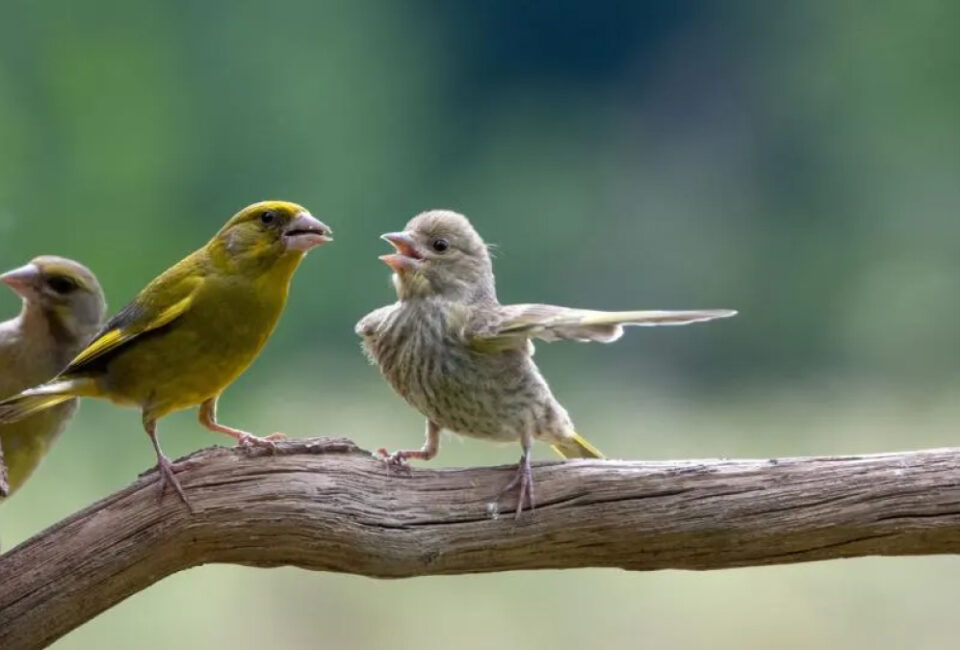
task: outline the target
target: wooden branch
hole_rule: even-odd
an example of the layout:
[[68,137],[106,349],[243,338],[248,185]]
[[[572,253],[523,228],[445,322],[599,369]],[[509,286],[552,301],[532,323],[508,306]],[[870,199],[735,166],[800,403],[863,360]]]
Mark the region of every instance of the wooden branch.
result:
[[393,472],[347,440],[316,439],[284,442],[276,453],[211,448],[192,455],[194,466],[180,478],[197,511],[192,515],[170,493],[158,504],[154,473],[61,522],[0,557],[0,648],[43,647],[130,595],[176,571],[211,562],[267,567],[284,565],[381,577],[394,577],[549,568],[616,567],[630,570],[726,568],[874,555],[942,554],[960,552],[960,449],[854,457],[763,460],[662,462],[582,461],[540,464],[535,469],[538,509],[515,520],[511,513],[494,519],[486,504],[512,476],[513,467]]

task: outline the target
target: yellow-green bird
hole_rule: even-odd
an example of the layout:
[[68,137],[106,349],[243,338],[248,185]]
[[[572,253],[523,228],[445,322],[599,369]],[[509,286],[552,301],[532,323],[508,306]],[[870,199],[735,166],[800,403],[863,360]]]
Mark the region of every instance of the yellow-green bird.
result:
[[[80,263],[60,257],[40,255],[25,265],[2,274],[0,280],[22,298],[22,309],[18,316],[0,324],[0,398],[4,398],[51,379],[88,343],[102,325],[106,307],[103,291],[94,274]],[[76,410],[78,401],[70,399],[52,408],[19,421],[0,425],[0,463],[5,459],[9,494],[13,493],[29,478]]]
[[283,201],[263,201],[242,209],[205,245],[153,280],[134,300],[111,319],[89,345],[53,380],[0,403],[0,423],[12,422],[78,397],[98,397],[141,409],[143,426],[156,451],[161,496],[169,484],[189,508],[190,504],[174,472],[178,469],[162,452],[156,436],[156,421],[171,412],[199,405],[199,420],[207,429],[233,436],[240,444],[272,447],[279,433],[264,439],[218,423],[216,413],[218,396],[253,362],[274,329],[286,303],[292,276],[307,251],[332,240],[332,230],[309,213],[303,206]]

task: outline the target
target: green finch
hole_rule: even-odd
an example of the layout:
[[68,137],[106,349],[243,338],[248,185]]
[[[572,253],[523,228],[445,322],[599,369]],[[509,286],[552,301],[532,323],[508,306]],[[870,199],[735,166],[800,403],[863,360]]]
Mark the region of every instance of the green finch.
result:
[[190,505],[175,473],[178,468],[162,453],[156,434],[156,420],[174,411],[199,405],[199,421],[207,429],[234,437],[242,445],[274,446],[273,440],[283,434],[260,438],[217,422],[217,398],[255,359],[274,329],[286,303],[292,276],[307,251],[330,241],[332,231],[299,205],[282,201],[265,201],[248,206],[233,216],[208,243],[157,277],[104,326],[92,342],[53,380],[0,403],[0,424],[15,421],[79,397],[97,397],[141,409],[143,426],[156,452],[161,497],[167,484],[175,490],[189,509]]
[[[0,324],[0,399],[51,379],[90,341],[102,324],[106,307],[103,291],[93,273],[81,264],[61,257],[40,256],[23,266],[0,275],[0,281],[8,286],[22,298],[22,309],[18,316]],[[0,424],[0,445],[4,453],[10,494],[16,491],[31,475],[76,410],[77,401],[71,398],[50,409],[14,423]]]
[[519,440],[522,452],[516,475],[501,493],[518,489],[517,516],[527,503],[531,509],[535,506],[530,458],[533,440],[547,441],[562,457],[601,458],[601,453],[576,433],[569,415],[554,396],[533,360],[533,339],[612,342],[621,337],[625,325],[679,325],[733,316],[733,310],[603,312],[540,304],[501,305],[497,298],[491,258],[485,243],[465,217],[450,211],[424,212],[411,220],[403,232],[382,235],[397,251],[379,258],[391,268],[398,301],[368,314],[355,326],[367,353],[398,394],[426,417],[426,441],[419,450],[379,451],[392,466],[403,466],[408,459],[432,459],[438,452],[440,431],[445,429],[467,436],[498,442]]

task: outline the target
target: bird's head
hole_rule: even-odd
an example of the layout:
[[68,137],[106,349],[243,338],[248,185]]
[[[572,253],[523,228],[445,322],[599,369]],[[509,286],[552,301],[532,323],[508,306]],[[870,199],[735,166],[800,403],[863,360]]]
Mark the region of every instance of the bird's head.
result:
[[393,281],[400,298],[440,296],[453,300],[471,300],[495,296],[494,279],[491,259],[487,246],[466,217],[455,212],[443,210],[434,210],[422,213],[411,220],[402,232],[383,234],[382,238],[394,246],[397,252],[379,257],[394,271]]
[[216,251],[239,268],[267,269],[281,259],[299,260],[310,249],[332,241],[332,230],[314,217],[303,206],[284,201],[263,201],[248,206],[233,216],[217,234],[211,243]]
[[0,275],[0,281],[8,286],[23,299],[26,309],[31,309],[46,315],[55,332],[80,340],[89,339],[99,328],[106,313],[106,303],[103,291],[95,275],[84,266],[72,260],[54,256],[35,257],[30,263]]

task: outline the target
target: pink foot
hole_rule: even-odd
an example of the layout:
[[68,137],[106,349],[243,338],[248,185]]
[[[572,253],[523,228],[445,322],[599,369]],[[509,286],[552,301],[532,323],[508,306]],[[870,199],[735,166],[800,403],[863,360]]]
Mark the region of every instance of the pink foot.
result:
[[501,491],[497,498],[498,503],[509,491],[518,490],[516,509],[516,518],[519,519],[524,508],[524,504],[527,504],[529,511],[535,510],[535,502],[532,471],[528,454],[525,453],[518,464],[516,473],[514,477]]
[[181,500],[191,513],[195,512],[192,505],[186,496],[184,491],[175,473],[194,468],[198,464],[193,461],[183,461],[179,463],[173,463],[165,455],[158,456],[159,496],[161,501],[168,487],[175,491]]
[[260,437],[244,433],[237,437],[237,447],[257,447],[264,448],[274,451],[276,448],[276,442],[288,439],[285,434],[277,432],[265,437]]
[[380,457],[390,469],[399,471],[410,472],[411,469],[408,460],[412,455],[411,453],[403,450],[399,450],[391,454],[386,448],[381,448],[377,450],[376,455]]

